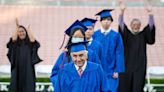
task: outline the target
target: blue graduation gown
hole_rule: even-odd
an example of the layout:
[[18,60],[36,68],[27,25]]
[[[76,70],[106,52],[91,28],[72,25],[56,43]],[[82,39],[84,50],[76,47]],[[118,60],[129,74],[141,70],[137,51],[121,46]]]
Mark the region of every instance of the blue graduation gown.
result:
[[103,48],[103,54],[101,64],[108,77],[108,79],[112,92],[117,92],[118,84],[118,78],[114,79],[115,78],[112,78],[113,73],[115,72],[120,73],[120,72],[124,72],[124,49],[122,40],[121,35],[117,32],[113,30],[109,30],[111,31],[109,33],[105,35],[101,33],[101,30],[99,30],[95,32],[93,36],[93,39],[100,42],[102,44]]
[[101,63],[101,59],[103,54],[102,46],[98,41],[94,40],[92,40],[91,44],[88,45],[88,49],[90,49],[96,53],[94,54],[97,54],[100,60],[100,64]]
[[75,67],[74,63],[72,63],[66,64],[66,66],[60,70],[55,88],[54,92],[110,92],[109,90],[109,86],[106,80],[107,80],[107,78],[101,66],[98,64],[90,62],[87,62],[87,65],[85,70],[84,70],[82,75],[80,76],[82,77],[79,76]]
[[61,68],[65,65],[64,64],[68,63],[68,57],[66,56],[66,52],[62,52],[58,58],[56,62],[53,67],[51,74],[50,79],[54,87],[57,80],[58,74],[58,73],[60,69]]
[[[58,73],[61,67],[62,68],[65,66],[63,65],[68,63],[68,55],[67,57],[66,52],[62,52],[58,58],[54,66],[53,67],[51,74],[50,79],[54,87],[57,80]],[[98,55],[94,53],[91,49],[88,49],[88,61],[90,61],[95,63],[100,64],[100,61]],[[72,62],[72,59],[70,58],[71,59],[70,62]]]
[[101,63],[100,60],[99,56],[97,56],[99,55],[95,53],[92,49],[88,48],[88,61],[89,61],[99,64]]

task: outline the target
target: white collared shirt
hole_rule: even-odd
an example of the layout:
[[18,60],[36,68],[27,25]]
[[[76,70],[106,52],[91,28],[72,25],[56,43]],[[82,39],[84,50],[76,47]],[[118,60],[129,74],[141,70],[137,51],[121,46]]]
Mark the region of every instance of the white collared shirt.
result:
[[88,44],[89,45],[92,43],[93,39],[92,37],[87,41],[89,41]]
[[103,33],[103,35],[105,31],[105,36],[107,34],[111,31],[111,27],[107,30],[105,30],[102,26],[101,29],[101,33]]
[[[85,70],[87,65],[87,61],[85,61],[84,65],[81,67],[82,69],[83,72]],[[79,67],[75,64],[74,64],[77,71],[78,71]]]

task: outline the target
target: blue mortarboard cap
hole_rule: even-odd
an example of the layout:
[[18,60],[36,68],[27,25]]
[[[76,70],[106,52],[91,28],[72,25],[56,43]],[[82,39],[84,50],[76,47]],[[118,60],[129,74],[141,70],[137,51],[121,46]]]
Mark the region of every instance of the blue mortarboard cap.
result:
[[89,26],[93,26],[97,20],[89,18],[85,18],[80,21],[84,24],[82,25]]
[[68,45],[67,47],[70,48],[71,53],[72,52],[76,52],[84,50],[87,50],[86,45],[88,42],[89,41],[83,41],[85,42],[73,43]]
[[79,44],[71,46],[71,52],[78,52],[84,50],[86,50],[86,48],[84,44]]
[[112,17],[112,16],[110,12],[114,9],[105,9],[96,14],[97,15],[98,15],[102,18],[108,17]]
[[70,34],[74,29],[79,28],[83,30],[85,32],[87,29],[87,27],[82,24],[79,20],[76,20],[65,32],[69,37],[70,35]]

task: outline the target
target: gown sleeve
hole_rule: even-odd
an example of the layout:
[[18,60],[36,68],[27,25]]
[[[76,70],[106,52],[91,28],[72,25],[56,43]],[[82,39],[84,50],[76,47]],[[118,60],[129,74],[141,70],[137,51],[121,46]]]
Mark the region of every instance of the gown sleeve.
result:
[[101,80],[100,85],[100,89],[101,91],[99,92],[111,92],[109,86],[107,79],[107,77],[104,72],[101,66],[99,64],[99,69],[98,69],[100,77],[100,82]]
[[98,55],[90,49],[88,49],[88,61],[94,62],[95,63],[100,64],[100,60]]
[[154,19],[153,15],[149,15],[149,22],[147,26],[145,27],[143,31],[145,31],[145,38],[147,43],[150,44],[154,44],[155,42],[155,28],[156,30],[154,23]]
[[120,15],[119,18],[119,28],[118,29],[120,34],[121,34],[124,45],[126,43],[128,38],[129,30],[127,26],[124,21],[124,15]]
[[98,54],[100,61],[100,65],[102,60],[103,54],[103,49],[101,48],[103,48],[102,44],[99,44],[98,53]]
[[54,87],[54,92],[61,92],[60,79],[62,78],[60,77],[61,73],[60,75],[62,68],[59,72],[58,77],[57,75],[56,85]]
[[119,72],[117,73],[124,72],[125,68],[124,61],[124,48],[121,36],[118,32],[118,36],[116,42],[117,46],[116,47],[116,64],[115,62],[116,68],[115,66],[114,72]]
[[129,30],[126,24],[124,22],[123,27],[124,25],[123,30],[119,24],[119,28],[118,28],[120,35],[121,33],[122,39],[124,44],[126,44],[128,37],[130,31]]
[[55,87],[55,85],[57,81],[58,73],[60,69],[60,66],[63,60],[65,52],[61,53],[56,62],[54,66],[53,67],[51,74],[50,79],[54,87]]
[[38,48],[40,47],[40,43],[36,41],[31,43],[32,45],[32,65],[34,65],[42,61],[38,55]]
[[11,65],[11,67],[12,69],[15,65],[15,61],[14,63],[15,59],[15,57],[16,53],[15,55],[16,46],[16,42],[12,42],[12,38],[10,38],[9,42],[7,43],[8,53],[7,51],[7,56]]

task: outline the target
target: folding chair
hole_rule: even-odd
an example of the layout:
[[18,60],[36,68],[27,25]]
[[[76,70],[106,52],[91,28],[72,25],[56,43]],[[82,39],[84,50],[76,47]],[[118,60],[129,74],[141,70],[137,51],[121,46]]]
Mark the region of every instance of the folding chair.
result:
[[159,78],[157,79],[162,78],[164,79],[164,66],[150,66],[152,67],[148,67],[147,72],[147,81],[146,88],[148,92],[155,92],[157,91],[153,88],[156,87],[164,87],[164,84],[155,84],[151,83],[150,78]]
[[0,76],[9,76],[11,73],[11,69],[10,65],[1,65],[0,68]]
[[45,77],[49,77],[51,73],[53,66],[54,65],[37,65],[36,68],[36,75],[42,77],[40,76]]

